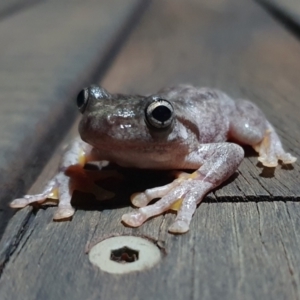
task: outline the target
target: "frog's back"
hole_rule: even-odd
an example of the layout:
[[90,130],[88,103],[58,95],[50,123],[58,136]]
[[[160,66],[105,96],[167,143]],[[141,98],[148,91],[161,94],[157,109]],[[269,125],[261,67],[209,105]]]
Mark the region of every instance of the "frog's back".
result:
[[178,120],[190,128],[197,136],[200,143],[222,142],[227,140],[227,136],[229,129],[230,114],[235,109],[235,105],[234,101],[221,91],[208,88],[197,88],[190,85],[179,85],[171,87],[162,90],[158,93],[161,97],[171,101],[173,103]]

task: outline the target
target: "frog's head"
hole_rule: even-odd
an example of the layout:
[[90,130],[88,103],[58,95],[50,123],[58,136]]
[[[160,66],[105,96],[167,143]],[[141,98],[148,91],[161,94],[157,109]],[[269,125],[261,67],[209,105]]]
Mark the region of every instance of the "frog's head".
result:
[[131,144],[133,146],[161,141],[163,143],[170,140],[170,135],[173,131],[175,120],[174,108],[171,102],[156,96],[144,97],[146,96],[130,96],[118,94],[111,94],[101,87],[95,85],[84,89],[78,94],[77,101],[77,105],[83,116],[79,126],[79,132],[83,140],[97,148],[106,143],[108,147],[112,144],[117,144],[121,142],[123,146]]

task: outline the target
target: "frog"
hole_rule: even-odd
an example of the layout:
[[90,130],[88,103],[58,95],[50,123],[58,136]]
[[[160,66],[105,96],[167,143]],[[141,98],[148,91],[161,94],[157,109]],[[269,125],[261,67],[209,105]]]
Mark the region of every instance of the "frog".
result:
[[[273,168],[277,166],[279,161],[283,164],[293,164],[297,158],[284,150],[278,134],[259,107],[252,102],[244,99],[234,100],[219,89],[197,87],[187,84],[180,84],[162,89],[150,95],[134,95],[112,94],[99,85],[92,85],[81,90],[76,99],[77,106],[82,116],[79,126],[79,136],[72,141],[62,157],[57,173],[46,185],[40,194],[26,195],[11,202],[11,207],[21,208],[33,203],[42,203],[50,198],[59,199],[58,206],[53,218],[55,220],[63,220],[71,218],[75,211],[71,204],[73,190],[70,186],[71,178],[70,173],[80,174],[87,163],[97,161],[100,169],[110,163],[129,168],[176,171],[177,175],[171,183],[133,194],[131,201],[137,209],[122,216],[122,223],[132,227],[138,227],[151,218],[162,214],[173,208],[178,212],[168,231],[179,235],[188,231],[197,207],[209,192],[218,187],[236,172],[245,155],[242,145],[250,145],[258,154],[258,160],[264,167]],[[110,194],[103,191],[103,198],[109,198]],[[159,199],[152,204],[153,199]]]

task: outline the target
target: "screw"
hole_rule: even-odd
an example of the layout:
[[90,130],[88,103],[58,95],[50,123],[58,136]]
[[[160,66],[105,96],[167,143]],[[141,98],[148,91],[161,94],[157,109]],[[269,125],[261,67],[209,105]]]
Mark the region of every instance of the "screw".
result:
[[117,262],[122,263],[130,263],[135,261],[138,260],[139,255],[139,251],[129,248],[125,246],[125,247],[120,248],[115,250],[112,250],[111,253],[110,259]]
[[138,237],[130,236],[121,236],[109,238],[95,245],[89,252],[89,258],[92,264],[96,265],[102,270],[110,273],[119,274],[129,273],[129,272],[145,270],[154,266],[161,258],[161,254],[159,248],[151,242],[149,240]]

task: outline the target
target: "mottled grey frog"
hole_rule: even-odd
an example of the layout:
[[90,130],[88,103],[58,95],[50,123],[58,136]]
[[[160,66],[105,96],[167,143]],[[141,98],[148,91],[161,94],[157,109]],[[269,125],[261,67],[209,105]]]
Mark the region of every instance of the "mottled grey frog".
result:
[[[74,209],[71,205],[72,190],[69,186],[70,178],[67,173],[71,169],[80,171],[88,161],[100,161],[102,166],[109,162],[115,163],[121,166],[145,169],[195,170],[191,173],[179,172],[177,178],[170,184],[135,194],[131,200],[138,210],[122,216],[123,222],[134,227],[139,226],[149,218],[160,214],[173,207],[178,209],[177,216],[169,231],[175,233],[183,233],[188,231],[191,220],[197,206],[208,192],[222,183],[236,171],[244,156],[243,148],[237,144],[251,145],[259,154],[258,160],[266,167],[276,167],[279,159],[285,164],[290,164],[296,161],[295,157],[284,151],[279,138],[271,124],[267,121],[261,110],[254,104],[245,100],[234,101],[221,91],[207,88],[198,88],[188,85],[180,85],[164,89],[150,96],[134,96],[118,94],[111,94],[99,86],[92,86],[81,91],[77,98],[77,105],[83,116],[79,126],[80,136],[73,141],[63,156],[58,173],[46,186],[42,193],[37,195],[27,195],[10,203],[12,207],[23,207],[34,202],[42,203],[48,198],[59,197],[59,204],[53,219],[63,219],[71,217],[74,213]],[[162,198],[151,205],[146,205],[154,198]]]

